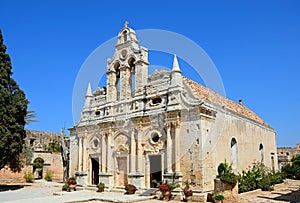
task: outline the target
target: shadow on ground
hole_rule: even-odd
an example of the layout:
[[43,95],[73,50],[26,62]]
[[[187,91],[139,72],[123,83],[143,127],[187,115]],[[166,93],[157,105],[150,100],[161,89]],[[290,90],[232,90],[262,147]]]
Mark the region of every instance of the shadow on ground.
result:
[[276,197],[271,198],[273,197],[259,196],[257,197],[267,199],[273,200],[286,202],[295,203],[300,203],[300,189],[292,191],[290,193],[284,194],[277,192],[272,192],[272,194],[280,195]]
[[21,189],[25,187],[29,186],[31,185],[17,184],[0,184],[0,192],[3,192],[11,190],[16,190]]

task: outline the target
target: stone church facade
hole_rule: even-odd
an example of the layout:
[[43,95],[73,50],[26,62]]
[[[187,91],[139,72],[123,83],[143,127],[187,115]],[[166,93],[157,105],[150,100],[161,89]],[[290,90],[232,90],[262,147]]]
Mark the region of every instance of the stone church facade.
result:
[[135,184],[138,188],[145,189],[153,186],[153,180],[160,181],[170,179],[175,172],[177,180],[190,180],[193,191],[203,193],[213,190],[213,180],[216,176],[218,163],[225,161],[232,163],[233,169],[237,172],[247,168],[254,162],[261,162],[277,171],[276,136],[275,131],[253,112],[241,103],[236,103],[189,79],[184,77],[175,55],[171,70],[155,70],[152,75],[148,76],[148,50],[144,47],[140,46],[134,30],[126,25],[119,33],[114,55],[107,62],[107,83],[105,88],[98,88],[93,92],[89,84],[80,120],[70,129],[70,175],[76,175],[80,184],[85,185],[96,184],[100,181],[104,182],[109,188],[122,188],[127,183]]

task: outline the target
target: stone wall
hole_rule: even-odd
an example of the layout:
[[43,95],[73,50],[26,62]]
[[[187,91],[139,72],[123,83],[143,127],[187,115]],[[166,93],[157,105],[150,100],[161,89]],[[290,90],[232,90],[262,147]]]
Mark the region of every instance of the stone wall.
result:
[[215,179],[214,182],[214,194],[222,194],[224,197],[223,203],[238,203],[238,184],[234,185],[236,186],[232,186],[229,184],[224,183],[219,179]]
[[[45,153],[36,153],[32,161],[33,163],[34,158],[40,157],[44,159],[45,163],[43,169],[43,177],[44,179],[47,170],[51,170],[53,173],[53,181],[56,182],[62,182],[63,178],[63,168],[61,154],[59,153],[54,153],[49,152]],[[6,166],[2,169],[0,171],[0,183],[4,183],[25,182],[24,175],[27,171],[33,173],[33,169],[32,165],[27,165],[29,166],[24,166],[24,168],[19,172],[14,173]]]

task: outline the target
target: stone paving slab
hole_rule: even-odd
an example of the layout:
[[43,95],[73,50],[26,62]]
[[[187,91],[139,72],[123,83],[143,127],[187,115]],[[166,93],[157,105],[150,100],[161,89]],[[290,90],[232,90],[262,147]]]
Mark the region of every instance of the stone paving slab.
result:
[[[14,190],[9,190],[0,192],[0,202],[7,203],[73,203],[77,202],[100,203],[118,202],[122,203],[129,202],[154,203],[161,203],[164,201],[153,199],[148,199],[154,197],[142,197],[137,194],[133,195],[124,195],[124,193],[118,192],[107,192],[99,193],[94,190],[83,190],[72,192],[61,192],[62,183],[52,183],[46,182],[40,181],[42,182],[37,182],[20,189]],[[288,180],[285,183],[276,185],[273,191],[259,191],[259,190],[239,195],[239,203],[279,203],[294,202],[292,203],[300,202],[300,181]],[[172,200],[167,203],[179,203],[179,201]]]
[[285,202],[300,203],[300,181],[292,180],[286,180],[284,183],[275,185],[274,190],[275,191],[262,191],[258,190],[253,192],[248,193],[239,195],[239,203],[281,203]]
[[5,201],[2,203],[16,203],[20,202],[25,203],[51,203],[56,202],[65,203],[86,202],[94,201],[105,202],[123,203],[132,202],[139,202],[151,199],[152,197],[144,197],[136,195],[125,195],[121,193],[110,192],[106,192],[98,193],[94,191],[86,190],[81,190],[83,191],[67,192],[55,192],[55,195],[42,197],[30,198],[15,200],[9,201]]

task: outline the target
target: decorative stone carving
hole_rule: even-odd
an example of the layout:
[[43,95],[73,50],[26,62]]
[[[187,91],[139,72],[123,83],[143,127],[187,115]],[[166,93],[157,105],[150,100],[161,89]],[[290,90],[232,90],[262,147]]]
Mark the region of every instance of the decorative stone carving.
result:
[[129,145],[128,141],[129,143],[128,137],[122,134],[118,135],[115,139],[114,144],[115,142],[115,150],[122,153],[128,154],[129,152]]

